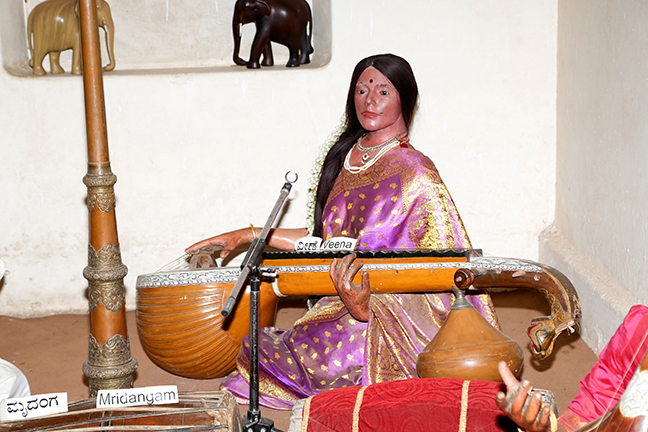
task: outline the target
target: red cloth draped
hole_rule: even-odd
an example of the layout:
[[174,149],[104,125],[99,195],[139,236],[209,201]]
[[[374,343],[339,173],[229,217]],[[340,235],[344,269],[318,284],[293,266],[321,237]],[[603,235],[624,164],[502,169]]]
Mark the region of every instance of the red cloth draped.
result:
[[304,407],[303,420],[308,432],[351,432],[400,431],[405,430],[413,432],[444,431],[494,432],[505,431],[517,431],[517,427],[508,418],[504,416],[495,403],[495,394],[505,388],[502,383],[483,381],[466,381],[448,378],[422,378],[379,383],[364,387],[356,386],[326,391],[311,397]]

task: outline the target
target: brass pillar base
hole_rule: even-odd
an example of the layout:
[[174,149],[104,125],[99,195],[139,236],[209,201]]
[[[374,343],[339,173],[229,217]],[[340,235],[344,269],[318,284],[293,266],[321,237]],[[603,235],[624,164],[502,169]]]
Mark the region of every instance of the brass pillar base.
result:
[[87,360],[83,366],[83,371],[89,380],[89,397],[96,397],[99,390],[118,389],[133,388],[133,373],[137,370],[138,364],[135,358],[131,358],[129,362],[116,366],[99,366],[91,365]]
[[90,334],[89,347],[89,358],[83,365],[83,373],[89,378],[89,397],[96,397],[98,390],[133,388],[133,373],[137,370],[138,364],[135,358],[131,357],[129,340],[121,335],[117,334],[100,347],[95,338]]

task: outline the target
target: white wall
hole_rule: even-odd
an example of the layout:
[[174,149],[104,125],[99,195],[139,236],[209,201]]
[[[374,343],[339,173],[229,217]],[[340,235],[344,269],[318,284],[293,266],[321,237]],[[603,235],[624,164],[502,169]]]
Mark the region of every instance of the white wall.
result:
[[[556,60],[557,11],[555,2],[521,2],[514,0],[413,1],[387,0],[333,1],[321,22],[330,22],[329,35],[320,34],[315,50],[330,48],[330,60],[322,53],[320,63],[289,70],[282,66],[256,71],[208,62],[211,54],[182,56],[183,48],[168,49],[173,65],[156,65],[155,60],[171,38],[182,46],[213,37],[189,25],[199,12],[229,33],[230,17],[221,2],[211,2],[219,9],[186,10],[187,6],[205,2],[181,2],[186,12],[180,12],[177,1],[167,1],[173,17],[163,24],[176,37],[160,36],[164,43],[147,40],[138,50],[139,32],[129,20],[162,19],[162,11],[149,9],[158,1],[111,2],[117,32],[122,32],[116,42],[117,69],[104,75],[109,144],[113,171],[116,175],[117,217],[123,261],[131,269],[125,280],[128,307],[133,308],[136,275],[151,272],[180,256],[186,246],[207,236],[253,223],[262,226],[277,197],[287,170],[300,174],[281,226],[304,226],[308,171],[321,143],[335,127],[341,115],[351,72],[358,59],[375,53],[394,52],[410,60],[420,84],[421,102],[411,135],[413,144],[434,160],[454,198],[475,246],[492,255],[538,259],[538,234],[552,222],[554,209]],[[0,197],[0,256],[6,263],[8,273],[0,290],[0,314],[19,316],[85,311],[87,283],[81,273],[87,262],[87,209],[85,205],[86,142],[81,77],[68,75],[33,77],[19,59],[27,60],[23,0],[0,1],[0,100]]]
[[625,0],[611,2],[600,0],[559,0],[558,27],[557,172],[557,201],[555,225],[543,235],[541,259],[563,269],[577,286],[583,306],[583,337],[593,349],[600,351],[616,329],[631,306],[637,303],[648,304],[648,282],[645,277],[648,266],[648,178],[646,174],[648,155],[648,37],[644,29],[648,18],[648,3]]

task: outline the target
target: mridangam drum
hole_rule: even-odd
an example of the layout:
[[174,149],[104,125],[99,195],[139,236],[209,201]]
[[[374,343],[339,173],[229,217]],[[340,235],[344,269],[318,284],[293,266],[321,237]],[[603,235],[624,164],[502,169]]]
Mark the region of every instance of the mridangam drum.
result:
[[231,393],[224,391],[212,392],[179,392],[179,402],[175,404],[111,408],[96,408],[96,399],[92,398],[68,404],[68,412],[22,420],[0,422],[0,432],[37,432],[90,431],[117,432],[140,431],[152,432],[173,431],[181,432],[218,431],[240,432],[242,429],[238,404]]

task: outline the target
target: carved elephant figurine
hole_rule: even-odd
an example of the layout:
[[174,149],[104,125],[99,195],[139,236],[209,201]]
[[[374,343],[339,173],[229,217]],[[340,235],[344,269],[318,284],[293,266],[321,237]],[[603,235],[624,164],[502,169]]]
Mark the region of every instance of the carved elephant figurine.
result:
[[[29,64],[33,69],[33,75],[45,75],[46,73],[42,66],[43,58],[49,53],[51,70],[53,74],[65,72],[59,62],[61,52],[69,49],[73,49],[72,66],[71,74],[80,74],[82,70],[81,53],[81,38],[78,5],[78,0],[47,0],[34,7],[28,18],[28,37],[31,56]],[[114,42],[114,25],[109,5],[103,0],[97,0],[97,9],[98,25],[104,29],[105,33],[107,50],[109,58],[109,64],[103,69],[109,71],[114,69],[115,63],[113,46]]]
[[[309,63],[313,48],[311,44],[312,30],[312,15],[310,5],[304,0],[236,0],[232,23],[234,42],[234,49],[233,60],[236,65],[245,65],[249,68],[260,68],[259,60],[263,53],[262,66],[272,66],[274,62],[271,45],[272,41],[286,46],[289,50],[289,59],[286,66],[293,67]],[[241,25],[253,22],[256,24],[256,32],[252,44],[249,61],[245,62],[239,55],[241,38],[240,33]]]

